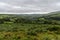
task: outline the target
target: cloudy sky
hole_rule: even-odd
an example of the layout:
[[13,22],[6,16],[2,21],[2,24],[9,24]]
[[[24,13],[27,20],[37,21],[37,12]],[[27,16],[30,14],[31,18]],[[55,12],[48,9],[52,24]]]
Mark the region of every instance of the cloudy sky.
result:
[[60,11],[60,0],[0,0],[0,12],[2,12],[7,13],[5,12],[12,13],[30,13],[28,14],[37,13],[35,14],[39,13],[43,13],[55,11]]

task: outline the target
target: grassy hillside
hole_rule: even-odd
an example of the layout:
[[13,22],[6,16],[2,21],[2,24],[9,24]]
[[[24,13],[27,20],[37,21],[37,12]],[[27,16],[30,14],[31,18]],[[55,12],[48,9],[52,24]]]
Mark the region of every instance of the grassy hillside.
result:
[[13,15],[3,14],[5,15],[1,14],[0,17],[0,40],[60,40],[60,13],[55,12],[57,13],[53,14],[55,13],[51,14],[53,13],[49,14],[41,15],[42,14],[38,15],[40,14],[34,15],[26,15],[28,14],[24,15]]

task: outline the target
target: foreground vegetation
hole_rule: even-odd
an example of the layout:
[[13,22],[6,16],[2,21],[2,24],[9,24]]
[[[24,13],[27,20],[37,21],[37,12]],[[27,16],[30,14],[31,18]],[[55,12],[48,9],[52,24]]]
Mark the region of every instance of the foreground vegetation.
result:
[[60,21],[59,17],[60,19],[59,14],[57,15],[58,14],[53,15],[55,14],[46,16],[34,17],[25,16],[13,15],[0,15],[0,40],[60,40]]

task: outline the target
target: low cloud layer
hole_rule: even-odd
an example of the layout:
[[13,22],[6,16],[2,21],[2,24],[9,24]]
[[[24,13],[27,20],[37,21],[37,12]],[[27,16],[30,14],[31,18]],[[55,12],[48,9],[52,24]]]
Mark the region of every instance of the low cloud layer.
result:
[[60,11],[60,0],[0,0],[0,12],[5,12],[18,13],[38,13],[41,12],[39,13],[43,12],[42,13],[46,12],[59,11]]

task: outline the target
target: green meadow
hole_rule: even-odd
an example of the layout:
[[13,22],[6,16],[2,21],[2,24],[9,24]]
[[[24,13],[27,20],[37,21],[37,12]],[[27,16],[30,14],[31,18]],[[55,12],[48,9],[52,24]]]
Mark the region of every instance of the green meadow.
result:
[[40,16],[37,16],[37,18],[35,14],[35,16],[31,16],[29,14],[28,16],[24,14],[25,15],[12,15],[4,14],[0,14],[0,40],[60,40],[60,14],[58,13],[59,14],[46,15],[42,16],[44,15]]

